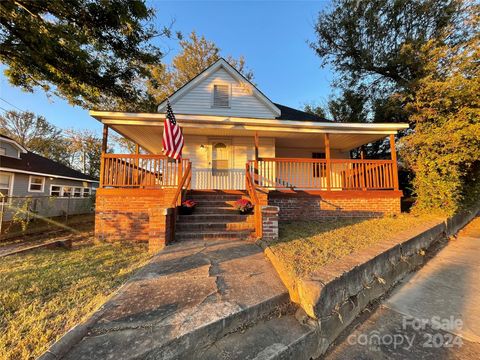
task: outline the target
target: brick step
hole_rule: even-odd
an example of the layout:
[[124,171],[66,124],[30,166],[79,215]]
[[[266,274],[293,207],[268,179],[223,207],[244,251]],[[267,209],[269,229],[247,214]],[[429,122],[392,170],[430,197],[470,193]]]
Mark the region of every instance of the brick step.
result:
[[176,228],[177,234],[178,232],[197,231],[236,231],[247,230],[254,231],[253,223],[243,222],[177,222]]
[[238,210],[231,206],[229,207],[204,206],[198,206],[195,210],[195,214],[218,214],[216,215],[222,216],[225,214],[230,214],[232,215],[239,214]]
[[223,214],[220,216],[217,214],[201,214],[195,213],[191,215],[180,215],[179,218],[178,223],[197,222],[210,222],[208,223],[217,222],[221,223],[230,222],[242,222],[253,223],[254,219],[252,215],[230,214]]
[[244,195],[187,195],[187,198],[196,201],[200,202],[209,201],[235,201],[240,199],[244,197]]
[[192,240],[218,240],[222,239],[237,240],[246,240],[252,235],[253,231],[247,230],[243,230],[241,231],[198,231],[194,232],[190,231],[176,231],[175,240],[179,241]]
[[234,207],[235,204],[237,200],[212,200],[208,199],[210,200],[202,200],[204,201],[196,200],[193,201],[199,202],[198,203],[197,207]]
[[233,195],[238,196],[242,196],[247,194],[247,192],[243,190],[191,190],[188,192],[188,196],[228,196]]

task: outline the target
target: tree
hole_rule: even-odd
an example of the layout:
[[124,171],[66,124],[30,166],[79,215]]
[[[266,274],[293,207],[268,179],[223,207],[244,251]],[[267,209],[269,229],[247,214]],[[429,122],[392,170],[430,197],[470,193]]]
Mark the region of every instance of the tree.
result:
[[161,35],[170,36],[169,29],[164,29],[160,34],[151,26],[147,24],[154,17],[154,11],[146,6],[143,0],[117,0],[103,1],[99,0],[41,1],[3,0],[0,4],[0,61],[7,66],[5,73],[10,83],[27,91],[32,91],[37,87],[66,99],[71,104],[79,105],[86,108],[112,108],[146,109],[152,103],[141,84],[140,80],[149,77],[149,65],[160,63],[161,51],[149,42],[155,37]]
[[[148,93],[159,103],[197,75],[220,58],[220,50],[215,43],[207,40],[204,36],[198,37],[196,33],[192,32],[187,39],[180,40],[180,53],[173,58],[171,65],[159,64],[150,66],[152,76],[147,82]],[[225,59],[249,80],[253,80],[253,73],[245,68],[245,60],[242,56],[237,60],[230,56]]]
[[31,112],[27,112],[7,111],[4,115],[0,115],[0,131],[2,134],[10,137],[21,145],[29,150],[56,161],[66,164],[68,163],[67,149],[68,145],[64,140],[62,136],[62,131],[50,123],[43,116],[38,116]]
[[[462,16],[462,0],[427,0],[423,1],[409,0],[374,0],[368,1],[346,0],[336,0],[332,10],[320,12],[315,29],[318,40],[310,45],[322,59],[322,65],[331,64],[341,76],[342,82],[349,87],[367,84],[372,92],[383,92],[386,88],[407,89],[411,83],[425,74],[423,57],[418,56],[426,42],[432,39],[439,39],[444,29],[461,20]],[[448,41],[455,41],[456,37],[452,36]]]
[[318,116],[322,118],[327,118],[327,111],[323,105],[316,104],[312,102],[313,103],[306,103],[304,106],[304,111],[310,114],[312,114]]
[[78,130],[70,129],[65,131],[65,136],[69,143],[69,165],[85,174],[95,177],[99,177],[100,170],[102,139],[89,130]]
[[[410,119],[415,123],[415,131],[403,139],[400,153],[415,172],[414,186],[418,197],[416,208],[422,210],[436,209],[448,214],[452,214],[470,203],[477,201],[480,197],[480,67],[478,60],[480,56],[480,36],[478,30],[480,26],[479,6],[472,6],[470,16],[466,22],[470,35],[464,43],[452,46],[444,45],[439,47],[432,41],[427,42],[423,47],[426,75],[415,83],[414,95],[408,98],[408,107],[412,114]],[[444,35],[447,38],[457,34],[454,28]]]

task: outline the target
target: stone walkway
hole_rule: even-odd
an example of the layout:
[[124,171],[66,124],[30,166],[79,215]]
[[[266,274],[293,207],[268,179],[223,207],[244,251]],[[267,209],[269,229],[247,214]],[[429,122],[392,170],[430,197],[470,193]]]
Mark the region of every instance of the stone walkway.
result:
[[476,359],[480,358],[480,217],[477,217],[459,233],[457,239],[451,241],[419,271],[406,278],[372,315],[345,338],[326,358],[330,360],[349,359]]
[[236,331],[250,322],[269,316],[277,308],[289,303],[288,293],[273,268],[257,245],[245,241],[220,240],[208,242],[194,241],[182,242],[169,246],[154,258],[87,322],[87,326],[81,327],[70,332],[45,354],[44,359],[73,359],[151,359],[195,358],[218,338]]

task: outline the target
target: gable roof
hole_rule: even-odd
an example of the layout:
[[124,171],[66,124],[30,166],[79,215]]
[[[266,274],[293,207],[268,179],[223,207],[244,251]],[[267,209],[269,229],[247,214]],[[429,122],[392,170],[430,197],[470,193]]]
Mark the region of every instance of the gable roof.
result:
[[[67,166],[32,152],[26,150],[20,154],[20,158],[0,155],[0,170],[6,171],[10,170],[14,172],[30,173],[45,176],[49,176],[84,181],[95,182],[99,180]],[[13,142],[19,147],[18,143],[6,136],[0,134],[0,138],[9,140]]]
[[[252,92],[252,94],[265,104],[272,112],[278,116],[280,116],[281,112],[279,108],[253,84],[223,58],[221,58],[208,67],[168,97],[171,103],[173,104],[186,94],[188,91],[222,67],[232,77],[239,82],[250,88]],[[166,106],[167,99],[166,99],[159,104],[157,109],[159,111]]]
[[314,114],[309,113],[299,110],[286,106],[276,103],[275,104],[281,111],[281,115],[276,119],[283,120],[305,121],[322,122],[333,122],[330,120],[326,119]]

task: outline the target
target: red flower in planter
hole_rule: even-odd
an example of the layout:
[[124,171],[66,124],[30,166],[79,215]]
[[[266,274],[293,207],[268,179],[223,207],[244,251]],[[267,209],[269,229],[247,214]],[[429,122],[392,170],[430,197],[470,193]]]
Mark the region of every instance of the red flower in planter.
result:
[[191,208],[192,208],[196,207],[198,203],[192,200],[187,200],[183,202],[182,203],[182,207]]
[[235,206],[236,209],[243,213],[247,213],[253,210],[254,206],[253,205],[249,200],[245,199],[241,199],[236,201]]

